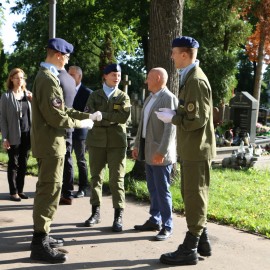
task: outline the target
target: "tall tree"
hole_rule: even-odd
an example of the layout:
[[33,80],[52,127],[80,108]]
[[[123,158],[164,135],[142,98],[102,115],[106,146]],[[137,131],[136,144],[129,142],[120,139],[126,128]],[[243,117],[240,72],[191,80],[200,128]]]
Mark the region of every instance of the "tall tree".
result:
[[[108,49],[117,57],[119,52],[125,51],[128,54],[134,54],[138,44],[139,38],[135,30],[139,23],[138,15],[129,17],[128,8],[132,11],[132,15],[136,13],[133,6],[128,3],[128,1],[120,0],[116,1],[106,0],[87,1],[83,0],[66,0],[64,1],[57,1],[56,30],[56,36],[64,38],[74,44],[75,50],[70,59],[70,64],[80,65],[86,74],[90,74],[91,82],[95,78],[98,86],[100,83],[100,78],[99,67],[101,59],[100,58],[105,47],[108,35],[111,35],[111,48]],[[25,20],[15,25],[18,36],[18,40],[16,43],[16,58],[29,67],[26,70],[31,78],[34,76],[39,65],[39,62],[43,60],[45,55],[44,44],[46,44],[48,39],[49,5],[48,1],[24,0],[16,0],[16,5],[13,9],[14,13],[25,12]],[[93,77],[93,73],[99,74]],[[90,76],[85,76],[85,80]]]
[[250,4],[247,9],[247,14],[250,13],[257,18],[256,28],[253,34],[248,38],[248,42],[246,48],[250,60],[257,63],[255,75],[253,96],[257,99],[258,103],[257,117],[260,105],[260,96],[262,80],[262,75],[263,63],[270,64],[270,0],[262,0],[260,1],[250,1]]

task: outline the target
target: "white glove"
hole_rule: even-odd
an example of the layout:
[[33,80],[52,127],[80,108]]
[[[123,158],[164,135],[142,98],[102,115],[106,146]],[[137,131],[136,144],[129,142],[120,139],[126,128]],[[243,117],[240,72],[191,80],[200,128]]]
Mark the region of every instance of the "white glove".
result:
[[155,112],[157,116],[157,118],[165,123],[171,123],[172,121],[172,119],[174,115],[172,113],[164,112]]
[[101,121],[102,119],[102,113],[100,111],[96,111],[95,113],[89,115],[89,118],[94,121]]
[[159,108],[160,113],[161,112],[164,112],[169,113],[173,115],[176,115],[176,111],[168,108]]
[[85,128],[92,129],[92,128],[94,124],[93,120],[91,119],[85,119],[80,121],[81,123],[81,128]]

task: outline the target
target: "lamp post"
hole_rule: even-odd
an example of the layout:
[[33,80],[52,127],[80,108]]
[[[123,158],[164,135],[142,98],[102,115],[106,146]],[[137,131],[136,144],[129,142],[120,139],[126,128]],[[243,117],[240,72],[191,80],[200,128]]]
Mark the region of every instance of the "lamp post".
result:
[[49,0],[49,39],[54,38],[55,38],[56,34],[56,0]]

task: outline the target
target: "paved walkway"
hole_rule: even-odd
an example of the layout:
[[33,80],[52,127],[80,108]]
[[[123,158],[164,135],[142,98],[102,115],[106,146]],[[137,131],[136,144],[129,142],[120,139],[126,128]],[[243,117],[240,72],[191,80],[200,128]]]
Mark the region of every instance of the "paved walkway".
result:
[[[57,269],[62,270],[93,269],[97,270],[102,269],[106,270],[135,269],[141,270],[164,269],[236,270],[263,270],[270,269],[270,240],[242,232],[229,227],[209,223],[209,231],[213,249],[213,256],[206,258],[201,258],[197,266],[186,266],[170,267],[159,263],[159,258],[162,253],[174,251],[183,240],[186,229],[185,218],[174,215],[175,228],[172,237],[166,241],[162,242],[153,241],[154,232],[138,232],[132,229],[134,225],[143,223],[148,217],[148,205],[139,203],[128,199],[124,217],[124,231],[120,233],[112,233],[111,228],[113,217],[113,210],[110,196],[105,196],[101,207],[102,222],[94,227],[90,228],[83,227],[83,223],[90,215],[89,197],[78,199],[70,206],[59,206],[52,228],[51,235],[64,237],[66,242],[65,248],[68,252],[68,260],[65,264],[51,265],[33,262],[29,259],[30,253],[29,247],[32,235],[32,209],[33,199],[25,200],[18,202],[9,201],[8,185],[5,172],[2,168],[0,172],[0,269],[21,269],[46,270]],[[29,176],[26,179],[25,192],[33,198],[37,178]]]

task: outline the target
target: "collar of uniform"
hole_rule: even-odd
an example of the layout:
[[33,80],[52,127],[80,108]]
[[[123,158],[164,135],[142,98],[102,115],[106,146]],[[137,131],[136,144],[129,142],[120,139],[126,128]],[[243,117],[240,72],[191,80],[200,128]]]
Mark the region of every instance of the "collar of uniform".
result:
[[179,71],[180,77],[180,85],[182,86],[184,84],[186,76],[190,70],[194,67],[199,65],[199,60],[196,59],[195,62],[182,69]]
[[49,70],[54,76],[58,78],[59,73],[55,65],[52,64],[47,62],[41,62],[40,66],[45,68]]
[[118,87],[118,85],[114,87],[110,87],[105,83],[103,83],[103,90],[108,98],[113,95],[115,91]]

